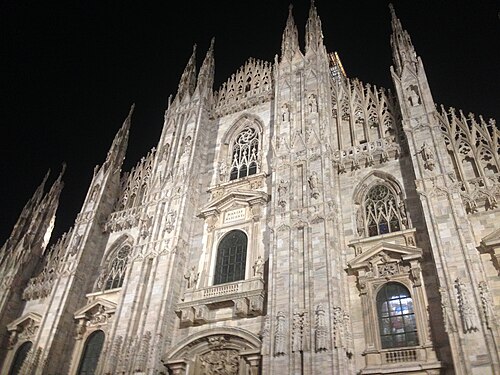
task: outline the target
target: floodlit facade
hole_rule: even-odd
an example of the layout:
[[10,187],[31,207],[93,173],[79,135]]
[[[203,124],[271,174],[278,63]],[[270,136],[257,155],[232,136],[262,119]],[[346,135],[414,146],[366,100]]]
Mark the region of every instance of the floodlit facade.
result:
[[73,227],[51,247],[47,247],[62,187],[62,172],[46,194],[43,183],[27,204],[0,254],[1,374],[417,374],[499,374],[500,246],[500,131],[492,121],[435,105],[422,61],[392,8],[392,92],[347,77],[337,55],[326,51],[319,17],[313,2],[307,21],[305,51],[301,51],[291,8],[283,34],[281,51],[273,62],[250,59],[215,92],[212,87],[215,67],[213,41],[197,74],[195,49],[182,75],[176,95],[169,102],[159,144],[130,171],[122,173],[133,109],[117,134],[103,164],[96,167],[84,202]]

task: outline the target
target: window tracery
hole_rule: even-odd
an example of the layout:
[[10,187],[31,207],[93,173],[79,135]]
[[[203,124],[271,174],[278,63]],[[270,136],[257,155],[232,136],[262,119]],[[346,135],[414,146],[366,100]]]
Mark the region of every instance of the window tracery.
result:
[[108,260],[103,268],[99,277],[96,285],[98,289],[103,291],[122,287],[128,262],[131,254],[131,247],[128,245],[124,245],[111,255],[109,260]]
[[257,173],[259,169],[258,155],[259,151],[259,136],[257,130],[250,126],[246,126],[239,134],[236,138],[232,146],[230,176],[229,181],[252,175]]
[[399,202],[396,195],[391,188],[384,184],[377,184],[371,188],[365,196],[364,205],[365,226],[369,237],[380,235],[401,230],[405,225],[406,212],[403,201]]

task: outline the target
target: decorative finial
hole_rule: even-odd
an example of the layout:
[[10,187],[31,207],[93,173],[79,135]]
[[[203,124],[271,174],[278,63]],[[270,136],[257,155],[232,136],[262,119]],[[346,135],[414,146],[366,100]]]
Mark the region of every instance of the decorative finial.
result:
[[395,19],[396,17],[395,10],[393,4],[391,3],[389,3],[389,7],[391,14]]
[[135,109],[135,101],[131,106],[131,108],[130,108],[128,117],[131,117]]
[[288,10],[289,8],[289,13],[292,13],[293,8],[293,4],[291,3],[290,2],[289,6]]

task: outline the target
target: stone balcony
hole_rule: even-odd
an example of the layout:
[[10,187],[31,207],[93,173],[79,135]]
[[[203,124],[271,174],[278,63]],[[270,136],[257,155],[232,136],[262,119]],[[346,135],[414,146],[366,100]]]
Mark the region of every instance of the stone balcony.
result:
[[189,289],[185,292],[183,301],[180,302],[177,307],[177,312],[180,318],[181,326],[198,325],[225,319],[257,316],[263,313],[265,290],[264,280],[258,276],[250,279],[196,289]]

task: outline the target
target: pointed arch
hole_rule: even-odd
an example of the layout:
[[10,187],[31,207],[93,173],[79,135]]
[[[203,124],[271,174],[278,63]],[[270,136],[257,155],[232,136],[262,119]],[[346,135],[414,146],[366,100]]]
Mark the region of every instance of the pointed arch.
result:
[[121,236],[110,246],[103,259],[99,276],[96,282],[95,289],[103,291],[122,287],[129,261],[132,255],[132,246],[133,242],[130,236],[125,234]]
[[219,169],[219,182],[224,182],[234,180],[255,174],[259,172],[261,168],[261,159],[263,135],[263,123],[258,117],[248,114],[244,114],[236,120],[234,124],[224,136],[222,142],[219,160],[220,160]]
[[398,181],[391,175],[387,173],[379,171],[372,171],[354,188],[353,200],[356,207],[354,220],[358,235],[361,237],[371,237],[399,231],[406,229],[410,226],[405,204],[402,188]]
[[79,375],[90,375],[95,373],[104,343],[105,335],[102,330],[95,331],[87,338],[77,373]]
[[17,375],[21,373],[21,369],[27,357],[30,350],[31,350],[32,346],[33,345],[31,341],[26,341],[17,349],[9,374],[13,375]]

